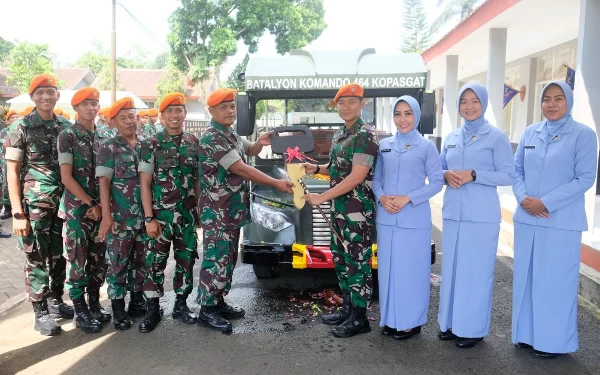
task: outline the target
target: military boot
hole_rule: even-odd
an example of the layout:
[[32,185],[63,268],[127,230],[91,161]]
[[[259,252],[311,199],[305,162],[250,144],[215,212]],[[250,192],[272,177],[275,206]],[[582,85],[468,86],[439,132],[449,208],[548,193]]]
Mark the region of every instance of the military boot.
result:
[[221,299],[217,305],[218,310],[221,315],[226,319],[234,319],[241,318],[245,315],[245,311],[242,308],[234,307],[228,304],[222,299]]
[[60,334],[62,330],[60,326],[56,322],[50,315],[48,309],[47,300],[43,300],[41,301],[32,303],[35,316],[35,320],[34,329],[40,333],[45,336],[52,336]]
[[352,311],[348,319],[341,324],[336,326],[332,328],[332,332],[334,336],[344,338],[353,336],[357,334],[370,332],[371,330],[368,318],[366,316],[366,308],[352,307]]
[[94,291],[88,291],[88,302],[89,310],[92,316],[97,320],[101,322],[109,322],[111,319],[111,315],[101,306],[100,301],[99,290]]
[[64,303],[62,297],[58,296],[59,297],[48,297],[48,309],[50,314],[52,318],[56,319],[61,318],[68,319],[72,319],[74,316],[74,311],[73,307]]
[[177,295],[173,310],[172,317],[181,321],[187,324],[194,324],[197,322],[197,318],[193,314],[193,313],[189,308],[186,301],[187,297],[186,295]]
[[0,220],[4,220],[12,217],[11,206],[12,205],[4,205],[4,211],[0,216]]
[[322,323],[330,325],[338,325],[344,322],[350,316],[352,311],[352,307],[350,301],[350,295],[343,295],[343,306],[336,311],[331,313],[322,314]]
[[159,298],[148,298],[147,301],[147,310],[143,320],[139,323],[139,331],[143,333],[147,333],[153,331],[161,320]]
[[75,327],[81,329],[87,333],[96,333],[101,331],[103,327],[101,323],[92,316],[89,310],[84,297],[81,297],[73,300],[73,302],[75,313],[73,320]]
[[200,312],[198,316],[198,321],[211,328],[220,331],[227,332],[232,330],[232,326],[230,322],[222,316],[217,306],[202,306]]
[[130,318],[125,310],[125,303],[124,299],[112,299],[111,303],[113,315],[113,321],[114,327],[118,330],[126,330],[130,328],[132,324],[132,322]]
[[130,301],[128,305],[128,312],[129,316],[133,317],[144,316],[147,310],[146,302],[143,295],[143,292],[130,292]]

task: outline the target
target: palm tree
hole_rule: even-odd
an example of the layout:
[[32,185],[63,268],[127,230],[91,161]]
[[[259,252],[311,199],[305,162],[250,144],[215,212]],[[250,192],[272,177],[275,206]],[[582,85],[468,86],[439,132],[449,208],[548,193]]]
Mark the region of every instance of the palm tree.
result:
[[476,4],[480,2],[480,0],[438,0],[437,6],[445,5],[442,12],[432,24],[430,29],[432,33],[436,33],[445,25],[452,20],[460,16],[460,21],[461,21],[468,17],[474,9]]

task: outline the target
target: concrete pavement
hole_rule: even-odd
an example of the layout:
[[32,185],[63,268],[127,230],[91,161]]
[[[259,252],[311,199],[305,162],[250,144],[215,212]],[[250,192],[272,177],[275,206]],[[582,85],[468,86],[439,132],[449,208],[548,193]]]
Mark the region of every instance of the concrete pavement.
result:
[[[24,272],[23,269],[25,260],[22,252],[17,249],[17,238],[14,234],[11,238],[0,238],[0,316],[1,316],[20,303],[25,300]],[[2,225],[1,229],[12,234],[12,219],[1,220]]]

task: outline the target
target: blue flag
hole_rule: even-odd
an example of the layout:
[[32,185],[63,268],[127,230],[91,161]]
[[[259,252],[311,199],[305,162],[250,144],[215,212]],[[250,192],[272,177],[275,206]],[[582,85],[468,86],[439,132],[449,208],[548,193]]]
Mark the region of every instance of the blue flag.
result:
[[566,76],[565,81],[571,88],[572,90],[574,89],[575,75],[575,70],[567,66],[567,72]]
[[504,85],[504,89],[503,104],[503,108],[506,107],[506,106],[519,91],[515,90],[515,89],[505,84]]

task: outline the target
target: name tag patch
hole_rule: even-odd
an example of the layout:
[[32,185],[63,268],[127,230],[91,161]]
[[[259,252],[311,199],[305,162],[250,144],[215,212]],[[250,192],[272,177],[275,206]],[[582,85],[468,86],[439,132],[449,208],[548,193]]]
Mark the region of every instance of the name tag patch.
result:
[[456,148],[456,144],[452,145],[447,145],[447,148]]
[[382,152],[381,153],[391,152],[391,149],[384,149],[380,151]]
[[534,145],[527,145],[523,148],[528,149],[535,149],[536,146]]

